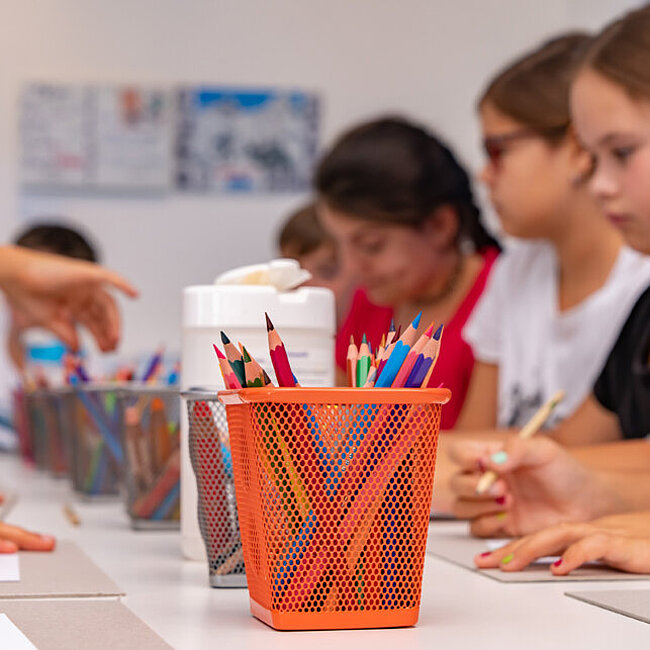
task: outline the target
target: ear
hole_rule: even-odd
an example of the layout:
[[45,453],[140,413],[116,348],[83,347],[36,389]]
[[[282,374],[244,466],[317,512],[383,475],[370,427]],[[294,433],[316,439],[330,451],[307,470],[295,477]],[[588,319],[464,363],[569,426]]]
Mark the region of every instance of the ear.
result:
[[453,246],[456,240],[460,226],[458,213],[455,207],[449,204],[444,204],[435,209],[431,214],[424,222],[422,230],[424,235],[430,242],[432,247],[436,250],[447,250]]
[[571,167],[571,181],[574,186],[578,186],[585,182],[590,176],[593,170],[593,159],[590,153],[584,149],[578,138],[573,126],[570,126],[567,132],[566,139],[569,155],[569,159]]

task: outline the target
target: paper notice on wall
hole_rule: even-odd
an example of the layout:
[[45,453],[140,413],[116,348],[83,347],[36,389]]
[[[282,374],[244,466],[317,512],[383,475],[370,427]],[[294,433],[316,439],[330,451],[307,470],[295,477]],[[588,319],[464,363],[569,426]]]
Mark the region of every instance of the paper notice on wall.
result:
[[0,614],[0,648],[4,648],[14,650],[37,650],[36,647],[11,620],[6,614]]
[[167,90],[128,85],[100,86],[81,86],[46,84],[29,84],[22,93],[20,130],[22,184],[28,188],[95,190],[107,191],[119,189],[160,191],[169,189],[172,177],[172,136],[173,130],[170,95]]
[[176,139],[176,186],[184,190],[229,193],[270,193],[308,190],[317,153],[318,139],[319,103],[317,95],[303,92],[262,89],[239,89],[216,87],[182,88],[178,94],[178,121]]
[[0,582],[15,582],[20,580],[19,557],[19,553],[2,553],[0,556]]

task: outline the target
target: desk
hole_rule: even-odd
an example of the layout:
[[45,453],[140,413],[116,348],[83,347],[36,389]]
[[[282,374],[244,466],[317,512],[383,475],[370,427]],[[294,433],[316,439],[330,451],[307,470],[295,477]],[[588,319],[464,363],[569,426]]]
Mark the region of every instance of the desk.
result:
[[[122,502],[86,503],[75,499],[66,480],[50,478],[23,466],[17,458],[0,456],[0,485],[17,490],[20,499],[8,518],[10,522],[74,541],[128,593],[123,602],[176,649],[239,648],[270,650],[337,650],[370,648],[374,650],[431,650],[579,649],[624,648],[630,650],[650,647],[650,626],[563,596],[566,590],[639,589],[644,583],[584,583],[502,584],[430,556],[426,560],[419,626],[407,629],[328,632],[275,632],[249,616],[247,591],[209,589],[206,565],[181,560],[179,534],[174,532],[133,532]],[[62,503],[72,501],[83,522],[74,528],[63,515]],[[436,527],[453,526],[464,529],[465,523],[442,522],[431,525],[430,534],[435,534]]]

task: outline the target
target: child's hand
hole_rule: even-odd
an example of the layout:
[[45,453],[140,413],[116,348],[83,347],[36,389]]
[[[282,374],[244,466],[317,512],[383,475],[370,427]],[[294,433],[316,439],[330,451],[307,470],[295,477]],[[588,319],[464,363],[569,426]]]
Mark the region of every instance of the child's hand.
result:
[[100,349],[106,351],[114,349],[119,339],[120,331],[119,313],[116,302],[107,289],[113,287],[133,298],[138,293],[126,280],[114,272],[92,263],[70,259],[56,255],[7,246],[0,249],[0,287],[15,315],[19,316],[23,327],[38,325],[49,329],[63,342],[75,350],[78,348],[77,323],[86,326],[97,342]]
[[[455,494],[454,515],[471,520],[471,533],[481,537],[512,536],[532,533],[545,527],[566,521],[586,521],[598,515],[617,511],[618,497],[596,473],[585,468],[557,443],[542,436],[526,440],[514,437],[504,443],[473,440],[459,441],[450,445],[449,456],[463,469],[451,479],[451,488]],[[485,494],[476,494],[477,484],[484,471],[489,469],[498,474],[499,478]]]
[[636,573],[650,573],[650,512],[640,512],[601,518],[590,523],[564,524],[554,526],[512,542],[496,551],[475,556],[475,563],[480,568],[499,568],[504,571],[520,571],[539,557],[562,554],[561,558],[550,567],[554,575],[566,575],[586,562],[600,561],[620,570]]
[[37,533],[27,531],[21,528],[0,522],[0,553],[13,553],[19,550],[42,551],[52,551],[55,546],[55,538],[50,536],[41,535]]

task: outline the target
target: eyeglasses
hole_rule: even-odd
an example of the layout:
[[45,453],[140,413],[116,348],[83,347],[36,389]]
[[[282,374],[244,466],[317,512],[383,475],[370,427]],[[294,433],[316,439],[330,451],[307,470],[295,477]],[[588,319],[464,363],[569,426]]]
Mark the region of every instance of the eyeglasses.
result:
[[487,137],[483,141],[483,149],[491,165],[498,168],[502,160],[503,155],[507,150],[509,145],[520,140],[535,138],[551,138],[560,136],[566,131],[567,125],[557,126],[541,130],[537,130],[530,128],[523,128],[506,133]]

